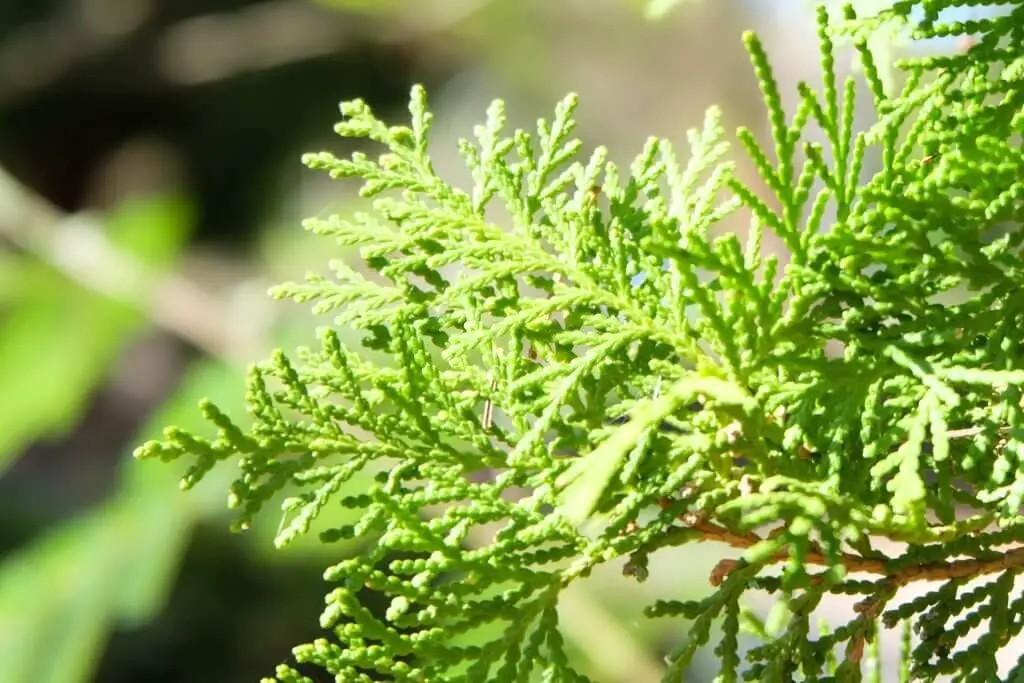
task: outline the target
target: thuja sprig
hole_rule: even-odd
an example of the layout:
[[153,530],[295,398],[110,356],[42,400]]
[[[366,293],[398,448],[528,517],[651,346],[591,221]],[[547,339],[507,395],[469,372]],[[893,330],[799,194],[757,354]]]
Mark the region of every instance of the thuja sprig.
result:
[[[329,271],[273,290],[334,318],[317,348],[279,354],[251,369],[248,387],[249,427],[240,426],[207,402],[202,409],[218,432],[212,440],[175,429],[139,450],[139,456],[193,461],[182,484],[192,486],[223,459],[239,462],[230,500],[242,528],[271,500],[285,495],[279,546],[310,532],[328,506],[341,505],[358,521],[319,532],[321,540],[360,539],[367,550],[328,569],[331,590],[321,624],[333,637],[297,648],[294,657],[347,681],[587,680],[574,666],[558,628],[559,595],[602,563],[626,557],[625,574],[644,579],[650,554],[687,543],[720,541],[744,551],[714,568],[711,596],[697,601],[660,600],[648,616],[688,620],[691,629],[666,666],[665,681],[681,681],[692,657],[720,623],[720,681],[857,680],[882,627],[912,621],[918,641],[908,655],[907,675],[992,680],[996,654],[1021,628],[1010,593],[1024,564],[1021,504],[1024,499],[1020,267],[1021,123],[1022,2],[1008,15],[971,23],[939,24],[937,11],[955,2],[899,2],[869,18],[817,12],[823,81],[820,93],[801,83],[796,111],[788,116],[768,58],[754,34],[743,37],[764,97],[771,143],[742,128],[736,136],[767,189],[754,189],[733,173],[717,108],[690,135],[685,163],[667,140],[650,139],[627,171],[573,137],[576,97],[567,98],[533,131],[509,131],[500,101],[459,148],[474,183],[460,190],[437,175],[428,152],[431,117],[422,87],[412,90],[409,125],[388,125],[361,100],[344,104],[337,133],[385,147],[380,156],[309,154],[305,163],[338,179],[359,179],[372,211],[307,221],[306,228],[346,249]],[[884,87],[865,32],[889,20],[909,21],[915,4],[925,8],[917,37],[977,33],[964,54],[904,61],[901,92]],[[877,126],[855,130],[856,81],[835,76],[834,41],[852,36],[877,114]],[[814,638],[810,620],[826,597],[859,595],[852,619]],[[777,595],[786,620],[756,629],[739,602],[754,589]],[[899,605],[900,589],[920,579],[941,582],[935,592]],[[766,229],[787,245],[788,262],[761,251]],[[745,238],[715,230],[724,219],[750,221]],[[877,536],[908,544],[899,556],[875,549]],[[741,632],[751,630],[766,641],[741,655]],[[337,326],[361,330],[361,344],[342,344]],[[281,666],[277,681],[306,681],[294,668]],[[824,145],[805,140],[811,122],[824,133]],[[971,643],[964,636],[983,624],[990,633]]]

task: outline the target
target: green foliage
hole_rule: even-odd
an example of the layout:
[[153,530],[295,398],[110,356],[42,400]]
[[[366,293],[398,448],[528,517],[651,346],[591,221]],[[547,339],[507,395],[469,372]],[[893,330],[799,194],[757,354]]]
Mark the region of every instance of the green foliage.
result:
[[[138,450],[138,456],[192,462],[182,485],[193,486],[225,459],[240,468],[229,495],[242,529],[269,500],[287,490],[279,546],[301,536],[332,505],[357,513],[356,522],[320,532],[323,543],[364,538],[369,549],[325,572],[334,587],[320,622],[334,637],[296,648],[295,657],[348,681],[587,681],[574,666],[558,628],[559,594],[600,564],[626,557],[625,574],[643,580],[649,555],[669,546],[720,540],[745,549],[741,559],[721,561],[711,578],[716,591],[699,601],[658,600],[647,614],[690,621],[690,635],[668,659],[664,681],[681,681],[690,661],[718,624],[719,681],[860,681],[881,627],[912,623],[916,636],[900,678],[997,680],[996,654],[1024,625],[1013,589],[1024,556],[999,548],[1023,540],[1024,456],[1021,261],[1024,2],[1005,2],[1005,16],[943,24],[938,15],[955,1],[897,2],[867,18],[818,16],[824,80],[820,94],[801,84],[798,108],[790,117],[757,37],[744,36],[762,90],[772,136],[766,148],[745,128],[736,135],[768,190],[749,186],[733,173],[717,109],[691,134],[685,163],[666,140],[651,139],[626,172],[573,138],[574,96],[533,132],[507,132],[500,101],[460,149],[475,183],[464,192],[436,175],[427,149],[431,119],[422,88],[413,89],[408,127],[384,124],[360,101],[345,103],[338,134],[384,145],[382,156],[309,154],[306,163],[337,178],[360,178],[373,213],[309,220],[306,228],[360,254],[365,269],[334,260],[330,276],[316,274],[273,291],[335,317],[316,348],[277,354],[250,372],[247,397],[251,426],[241,427],[208,401],[201,408],[220,433],[212,441],[176,428]],[[892,21],[916,22],[914,38],[973,34],[975,45],[956,54],[906,60],[899,92],[889,95],[866,39]],[[835,75],[833,39],[840,34],[856,44],[879,121],[867,132],[853,129],[856,82]],[[860,598],[851,620],[829,631],[811,628],[814,611],[828,595]],[[740,605],[751,590],[773,593],[782,609],[763,624]],[[750,217],[746,239],[713,230],[728,216]],[[786,245],[788,262],[761,252],[766,229]],[[357,496],[338,494],[346,482],[369,471],[374,483]],[[920,579],[940,583],[907,602],[901,589]],[[335,327],[362,330],[362,349],[340,342]],[[897,555],[874,546],[879,538],[907,544]],[[383,615],[366,606],[371,595],[391,602]],[[804,139],[811,123],[824,132],[825,145]],[[277,681],[310,680],[282,665]],[[881,157],[880,171],[866,173],[868,151]]]
[[[144,317],[130,307],[79,287],[70,286],[66,279],[43,263],[24,262],[19,277],[10,279],[19,289],[12,294],[0,325],[0,368],[6,369],[0,388],[0,405],[6,418],[0,424],[0,470],[27,444],[41,435],[57,435],[77,419],[89,394],[115,361],[129,334],[135,333],[144,322]],[[154,269],[165,270],[181,250],[190,223],[189,208],[178,199],[129,203],[107,219],[110,241]],[[88,248],[84,236],[81,243],[70,245],[70,252]]]
[[[178,495],[170,488],[175,472],[133,465],[125,471],[122,485],[111,499],[64,522],[53,525],[0,560],[0,680],[57,683],[90,679],[112,629],[137,626],[159,612],[167,594],[190,527],[200,514],[216,515],[218,482],[212,480],[203,497]],[[5,294],[7,307],[0,331],[0,402],[6,419],[0,423],[0,468],[9,465],[27,441],[56,436],[80,417],[88,398],[105,376],[122,346],[146,323],[144,310],[79,286],[48,265],[19,254],[10,258],[16,274]],[[113,245],[160,272],[178,258],[190,228],[190,207],[178,197],[128,201],[103,220],[100,238],[109,237]],[[227,405],[232,396],[224,390],[239,378],[207,368],[196,374],[197,385],[188,387],[155,417],[145,434],[156,434],[155,426],[171,421],[202,428],[186,410],[200,396],[215,393]],[[33,212],[19,209],[33,201],[5,191],[6,210],[30,221]],[[89,227],[67,220],[59,229],[88,236]],[[6,510],[9,527],[17,529],[16,505]],[[0,185],[6,191],[9,180],[0,174]]]
[[[0,680],[51,683],[93,680],[92,675],[112,629],[139,626],[157,615],[167,599],[191,527],[204,516],[212,516],[219,504],[218,483],[212,480],[200,495],[184,496],[173,490],[174,471],[134,466],[125,469],[124,481],[117,494],[103,504],[68,521],[4,557],[0,572]],[[228,377],[238,381],[238,374],[206,360],[191,371],[180,393],[155,415],[143,434],[153,434],[158,426],[171,420],[199,428],[194,412],[187,409],[202,395],[216,394],[227,404],[235,403],[227,393]]]

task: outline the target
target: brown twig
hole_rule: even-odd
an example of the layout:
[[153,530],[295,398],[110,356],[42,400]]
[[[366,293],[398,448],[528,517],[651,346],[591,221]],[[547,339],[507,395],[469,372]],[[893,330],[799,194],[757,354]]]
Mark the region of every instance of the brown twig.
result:
[[[998,558],[989,560],[971,559],[925,563],[892,570],[890,564],[893,558],[881,559],[867,558],[849,553],[840,553],[838,557],[848,572],[870,573],[885,576],[897,587],[916,581],[976,577],[1024,566],[1024,546],[1008,551]],[[755,532],[737,533],[711,522],[703,521],[688,526],[696,531],[700,532],[704,539],[722,542],[737,548],[749,548],[766,539]],[[805,557],[806,563],[828,567],[831,563],[826,553],[813,543]],[[789,558],[785,552],[780,552],[772,559],[777,563]],[[722,581],[712,581],[712,585],[719,585]]]
[[846,647],[845,658],[853,664],[857,664],[862,660],[869,631],[877,621],[880,614],[895,592],[895,585],[888,585],[885,589],[857,604],[854,608],[858,613],[855,630]]

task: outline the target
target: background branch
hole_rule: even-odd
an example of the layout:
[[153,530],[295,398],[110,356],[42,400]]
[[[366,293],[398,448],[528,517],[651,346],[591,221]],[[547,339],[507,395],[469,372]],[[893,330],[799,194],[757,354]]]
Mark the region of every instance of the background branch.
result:
[[234,325],[239,316],[233,315],[224,301],[180,274],[155,272],[112,244],[105,234],[102,218],[86,213],[64,215],[0,168],[0,236],[13,245],[58,271],[81,286],[138,310],[159,327],[216,358],[238,366],[249,363],[263,347],[262,335],[254,335],[251,329]]

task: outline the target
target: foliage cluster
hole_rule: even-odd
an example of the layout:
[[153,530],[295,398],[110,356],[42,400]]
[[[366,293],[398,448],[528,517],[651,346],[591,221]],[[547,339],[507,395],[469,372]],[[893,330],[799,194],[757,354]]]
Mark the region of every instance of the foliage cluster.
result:
[[[712,594],[697,601],[661,600],[646,609],[650,617],[689,620],[689,635],[668,660],[664,680],[677,682],[716,626],[720,681],[862,680],[865,653],[877,643],[880,626],[914,625],[903,677],[1017,681],[1024,668],[999,673],[996,654],[1024,627],[1024,599],[1013,595],[1024,539],[1024,438],[1021,271],[1024,101],[1024,2],[1006,0],[997,16],[962,22],[942,21],[939,14],[963,0],[904,0],[866,16],[818,9],[823,87],[800,86],[797,110],[787,115],[768,59],[755,35],[743,36],[763,93],[772,137],[766,148],[745,128],[735,134],[765,184],[754,188],[734,175],[718,110],[709,110],[702,129],[691,131],[685,160],[667,140],[650,139],[628,170],[617,168],[602,147],[585,156],[573,133],[574,96],[532,132],[506,132],[503,104],[496,102],[460,150],[475,182],[468,191],[454,187],[436,174],[427,148],[431,119],[423,89],[413,89],[408,126],[383,123],[361,100],[345,103],[338,134],[383,145],[381,156],[310,154],[305,163],[336,178],[359,178],[373,212],[308,220],[306,228],[360,254],[365,269],[333,260],[330,272],[273,291],[335,317],[315,348],[276,354],[250,372],[247,396],[251,425],[241,426],[208,401],[201,408],[219,432],[212,440],[178,428],[139,449],[139,457],[190,461],[183,485],[192,486],[225,459],[240,468],[229,495],[241,529],[269,500],[286,491],[279,546],[307,533],[328,506],[343,506],[355,521],[319,532],[324,543],[361,538],[368,549],[325,572],[333,587],[320,623],[334,636],[295,648],[295,657],[348,681],[582,681],[558,628],[560,593],[600,564],[625,559],[624,580],[645,579],[649,555],[672,546],[719,540],[745,550],[715,567]],[[888,92],[867,39],[892,22],[911,23],[914,38],[969,36],[961,51],[903,60],[898,92]],[[837,38],[855,45],[878,122],[867,131],[854,130],[855,80],[835,76]],[[814,610],[833,594],[859,596],[850,621],[818,633]],[[787,609],[767,625],[740,605],[749,591],[768,591]],[[745,240],[715,228],[733,214],[750,217]],[[918,579],[941,582],[912,601],[899,601],[901,589]],[[339,494],[346,481],[368,471],[375,483],[359,495]],[[764,231],[772,231],[788,251],[786,262],[761,250]],[[361,349],[340,342],[336,328],[365,332]],[[294,668],[281,665],[276,681],[311,681]],[[391,604],[384,614],[366,607],[370,594]],[[879,538],[906,544],[897,554],[877,547]],[[809,127],[819,127],[827,144],[810,141]],[[881,157],[878,172],[866,172],[871,153]]]

